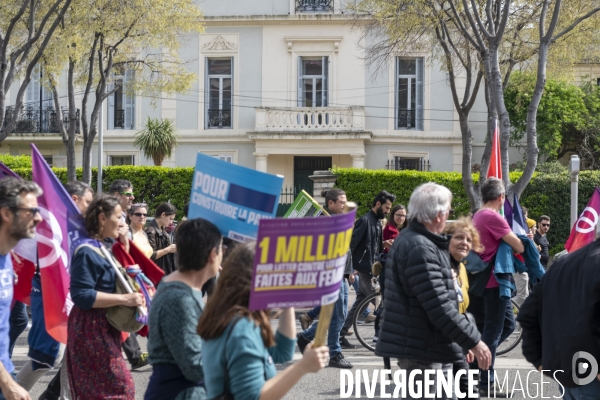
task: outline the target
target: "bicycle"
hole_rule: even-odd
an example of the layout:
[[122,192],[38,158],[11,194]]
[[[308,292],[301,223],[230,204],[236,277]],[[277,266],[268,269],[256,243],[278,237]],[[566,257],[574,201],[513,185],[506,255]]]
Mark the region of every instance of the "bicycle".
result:
[[[354,316],[353,325],[356,338],[362,345],[369,350],[374,352],[376,342],[372,341],[375,335],[375,326],[374,321],[367,321],[363,316],[364,312],[369,306],[373,306],[376,311],[381,312],[381,294],[377,292],[366,297],[359,305]],[[505,354],[513,350],[522,341],[522,329],[517,321],[516,323],[515,330],[497,349],[496,354],[497,356]],[[512,299],[511,301],[516,322],[520,307]]]
[[511,335],[497,347],[496,356],[505,354],[511,351],[521,342],[522,338],[522,329],[516,319],[518,315],[520,307],[515,301],[511,299],[512,306],[515,319],[515,329]]
[[[382,300],[379,291],[374,292],[361,301],[356,310],[353,320],[353,327],[355,336],[357,339],[364,347],[373,352],[375,351],[375,346],[376,342],[372,341],[375,335],[375,320],[369,317],[381,312]],[[363,316],[367,308],[374,310],[365,317]]]

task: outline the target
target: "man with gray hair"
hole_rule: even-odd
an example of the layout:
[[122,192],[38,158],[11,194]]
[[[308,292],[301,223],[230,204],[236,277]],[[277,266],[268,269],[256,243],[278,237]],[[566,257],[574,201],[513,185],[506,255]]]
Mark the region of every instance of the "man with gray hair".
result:
[[0,390],[0,400],[6,399],[31,400],[28,392],[16,383],[11,374],[15,370],[9,355],[9,317],[13,296],[14,274],[10,252],[21,239],[34,238],[37,224],[42,221],[37,199],[42,193],[41,189],[36,183],[11,177],[0,180]]
[[[425,379],[424,370],[441,370],[445,375],[452,374],[452,364],[462,359],[467,352],[477,358],[481,367],[485,368],[491,361],[490,351],[483,341],[475,325],[459,313],[457,297],[454,286],[448,248],[448,236],[441,234],[451,210],[452,193],[445,187],[431,182],[418,186],[411,195],[408,207],[409,226],[395,240],[389,252],[386,267],[384,308],[379,339],[375,352],[378,356],[398,358],[398,365],[407,371],[407,377],[414,370],[422,371],[414,381],[414,387],[421,387],[425,398],[427,393],[436,392],[437,376]],[[433,398],[441,399],[452,398],[438,392]]]

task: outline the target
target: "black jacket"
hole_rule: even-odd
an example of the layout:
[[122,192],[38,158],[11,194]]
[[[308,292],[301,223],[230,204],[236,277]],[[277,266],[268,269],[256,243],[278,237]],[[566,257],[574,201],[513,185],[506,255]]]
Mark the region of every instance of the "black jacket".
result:
[[156,220],[153,220],[150,225],[145,231],[148,237],[149,243],[154,250],[151,256],[151,260],[155,262],[165,273],[166,276],[176,269],[174,259],[174,253],[168,253],[157,259],[156,257],[157,251],[166,248],[172,244],[169,235],[158,227]]
[[596,240],[588,245],[556,261],[533,290],[521,307],[517,319],[523,330],[523,353],[526,359],[536,367],[543,366],[543,370],[551,370],[550,376],[556,371],[561,370],[565,372],[556,372],[556,379],[566,387],[576,387],[572,375],[572,359],[575,353],[581,351],[589,352],[600,363],[600,241]]
[[353,232],[350,246],[350,250],[352,255],[353,268],[358,271],[364,273],[371,274],[371,266],[378,259],[376,258],[382,251],[382,228],[379,220],[374,212],[371,210],[356,221]]
[[463,351],[474,347],[481,338],[476,326],[470,323],[465,316],[460,314],[452,277],[452,269],[448,252],[448,238],[444,235],[438,235],[428,231],[422,224],[412,220],[409,225],[394,242],[389,254],[386,265],[384,309],[379,338],[375,353],[379,356],[418,360],[429,363],[434,362],[450,363],[461,360],[464,356]]

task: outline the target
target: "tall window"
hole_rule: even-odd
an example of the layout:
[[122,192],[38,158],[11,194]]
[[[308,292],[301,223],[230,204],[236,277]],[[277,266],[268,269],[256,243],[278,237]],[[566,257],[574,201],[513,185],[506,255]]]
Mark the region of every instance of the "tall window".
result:
[[108,129],[126,129],[128,130],[135,129],[135,95],[131,91],[129,87],[133,82],[134,76],[134,71],[128,70],[124,71],[118,71],[114,77],[114,81],[108,85],[108,90],[111,91],[118,85],[117,89],[108,99]]
[[298,74],[298,107],[326,107],[328,104],[328,57],[299,57]]
[[423,130],[423,79],[424,71],[422,58],[397,58],[396,67],[396,88],[397,92],[396,103],[396,115],[395,117],[397,129],[412,129]]
[[32,72],[30,81],[26,89],[26,93],[25,97],[26,107],[32,107],[36,109],[42,108],[43,109],[54,106],[52,92],[40,83],[43,77],[39,66],[36,66]]
[[206,107],[206,128],[232,128],[232,104],[233,62],[233,58],[220,58],[216,59],[208,58],[206,61],[206,86],[208,89]]

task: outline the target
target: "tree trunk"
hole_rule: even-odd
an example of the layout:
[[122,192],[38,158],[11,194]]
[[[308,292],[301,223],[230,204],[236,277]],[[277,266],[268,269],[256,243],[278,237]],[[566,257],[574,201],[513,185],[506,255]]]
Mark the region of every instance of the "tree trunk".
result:
[[503,93],[503,83],[502,76],[500,72],[499,61],[499,48],[495,45],[490,47],[489,68],[490,66],[490,85],[493,102],[498,116],[499,124],[499,138],[501,154],[502,168],[502,177],[508,194],[511,183],[509,177],[509,159],[508,152],[510,137],[510,127],[511,127],[509,115],[504,102]]
[[481,198],[473,183],[471,167],[472,163],[472,133],[469,126],[468,113],[459,112],[459,121],[461,132],[463,152],[462,161],[462,181],[470,203],[471,209],[474,213],[480,206]]
[[[83,148],[82,161],[83,173],[82,177],[82,181],[90,185],[91,185],[91,169],[92,165],[91,158],[93,140],[89,143],[84,143]],[[92,129],[95,131],[95,128]]]
[[76,171],[75,148],[75,138],[79,121],[77,117],[77,113],[75,101],[74,70],[75,66],[74,62],[70,59],[68,73],[68,94],[69,116],[68,142],[67,147],[67,163],[68,177],[69,181],[73,181],[77,180]]

